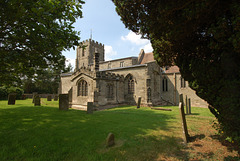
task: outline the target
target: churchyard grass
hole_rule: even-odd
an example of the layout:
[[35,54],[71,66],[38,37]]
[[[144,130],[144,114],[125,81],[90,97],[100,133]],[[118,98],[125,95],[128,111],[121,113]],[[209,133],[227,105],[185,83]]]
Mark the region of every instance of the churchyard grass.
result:
[[[153,110],[149,108],[143,107],[136,109],[136,106],[125,106],[102,111],[96,111],[92,114],[86,114],[86,111],[82,111],[71,109],[67,111],[60,111],[58,108],[58,101],[48,101],[42,98],[41,106],[34,106],[31,99],[25,100],[17,100],[15,105],[7,105],[7,101],[0,101],[0,160],[10,160],[55,161],[79,161],[111,161],[118,160],[122,161],[171,160],[180,160],[203,159],[222,160],[226,158],[236,158],[236,151],[228,152],[225,147],[220,144],[207,151],[197,149],[205,146],[204,142],[211,141],[220,142],[217,140],[211,139],[209,135],[214,135],[216,131],[211,126],[211,122],[215,119],[208,109],[192,107],[192,115],[186,116],[189,133],[192,137],[193,141],[188,144],[187,146],[183,144],[182,133],[179,111],[178,106],[166,107],[172,109],[172,111]],[[116,145],[110,148],[106,148],[105,143],[106,138],[110,132],[114,134]],[[214,149],[220,149],[217,153]],[[222,156],[221,152],[226,152]]]

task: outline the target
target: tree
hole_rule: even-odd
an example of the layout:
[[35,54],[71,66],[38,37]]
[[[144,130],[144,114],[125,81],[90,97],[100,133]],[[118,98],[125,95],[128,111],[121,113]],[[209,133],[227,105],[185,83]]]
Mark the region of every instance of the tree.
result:
[[74,30],[73,23],[80,17],[82,17],[81,7],[84,2],[81,0],[33,0],[2,0],[0,3],[0,73],[0,85],[14,85],[21,80],[20,78],[24,76],[30,77],[37,73],[38,71],[46,68],[49,66],[63,66],[65,62],[65,57],[60,53],[64,50],[69,49],[75,45],[78,45],[79,37],[79,33]]
[[30,93],[37,92],[41,94],[46,94],[51,93],[49,94],[54,94],[58,93],[58,91],[60,80],[60,74],[63,73],[70,72],[73,68],[70,63],[69,65],[61,69],[52,68],[50,67],[46,69],[40,70],[40,72],[32,77],[26,77],[23,79],[22,80],[22,87],[25,93]]
[[161,0],[157,1],[151,0],[133,0],[129,1],[121,0],[112,0],[116,6],[116,10],[126,27],[137,33],[141,33],[146,38],[150,39],[154,50],[154,56],[160,66],[163,66],[176,64],[180,69],[182,77],[189,82],[190,87],[195,90],[197,95],[208,102],[210,111],[214,114],[217,119],[224,134],[234,140],[240,143],[240,67],[239,63],[240,59],[240,4],[238,0],[231,0],[227,1],[223,0],[179,0],[171,1]]

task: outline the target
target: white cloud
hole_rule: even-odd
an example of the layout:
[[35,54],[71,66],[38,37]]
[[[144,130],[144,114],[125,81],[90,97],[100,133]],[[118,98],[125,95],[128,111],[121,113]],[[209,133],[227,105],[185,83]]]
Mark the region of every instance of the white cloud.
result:
[[70,58],[66,58],[66,66],[68,66],[68,64],[71,64],[74,70],[75,66],[75,59]]
[[148,43],[150,41],[146,39],[142,39],[141,36],[142,35],[138,35],[131,31],[127,34],[129,35],[123,36],[121,36],[121,40],[125,41],[129,41],[134,44],[139,45],[143,45]]
[[106,45],[105,46],[105,61],[112,60],[112,57],[117,55],[117,52],[113,50],[112,46]]
[[143,46],[145,47],[141,48],[140,47],[140,51],[142,49],[144,49],[145,54],[146,53],[154,51],[153,50],[151,43],[150,42],[147,44]]

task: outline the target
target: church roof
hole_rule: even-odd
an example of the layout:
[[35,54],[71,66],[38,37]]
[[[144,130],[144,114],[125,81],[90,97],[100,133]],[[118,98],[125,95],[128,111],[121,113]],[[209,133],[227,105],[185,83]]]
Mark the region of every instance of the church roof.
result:
[[152,51],[151,53],[145,53],[143,58],[141,62],[139,63],[141,64],[145,64],[149,62],[155,61],[154,58]]
[[172,66],[165,70],[165,73],[179,73],[180,71],[178,67],[179,66],[174,65],[176,66]]

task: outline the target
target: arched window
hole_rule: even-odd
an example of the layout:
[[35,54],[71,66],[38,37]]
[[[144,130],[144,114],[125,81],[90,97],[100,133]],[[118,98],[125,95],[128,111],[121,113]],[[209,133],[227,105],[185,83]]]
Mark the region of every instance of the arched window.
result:
[[88,94],[88,85],[86,81],[84,80],[80,80],[78,84],[78,96],[87,96]]
[[168,81],[166,77],[164,77],[162,81],[162,90],[164,91],[168,91]]
[[151,102],[151,90],[150,86],[147,90],[147,101],[148,103]]
[[180,79],[181,83],[180,81],[181,85],[181,88],[185,88],[186,87],[186,83],[184,79],[184,78],[181,77]]
[[111,84],[107,84],[107,98],[112,99],[113,99],[114,95],[113,89],[113,85]]
[[130,75],[128,79],[128,94],[133,94],[134,92],[134,81],[132,76]]

